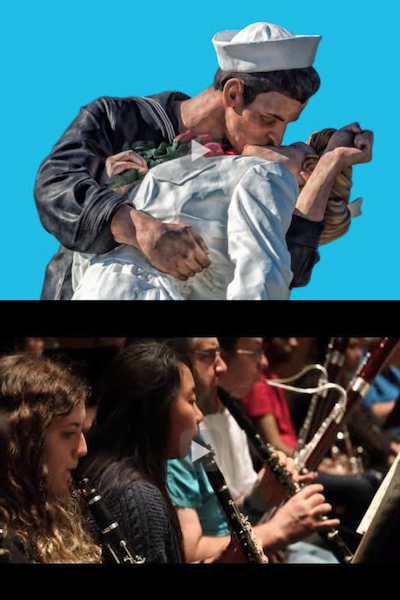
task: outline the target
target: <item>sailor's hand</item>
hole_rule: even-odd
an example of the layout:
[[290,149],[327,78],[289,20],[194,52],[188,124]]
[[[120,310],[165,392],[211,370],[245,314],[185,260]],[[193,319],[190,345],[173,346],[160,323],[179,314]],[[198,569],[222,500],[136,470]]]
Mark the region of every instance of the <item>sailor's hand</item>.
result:
[[197,233],[193,227],[183,224],[164,223],[144,213],[135,210],[133,216],[136,233],[137,246],[147,258],[153,267],[178,279],[184,281],[205,269],[210,265],[207,246],[202,237]]

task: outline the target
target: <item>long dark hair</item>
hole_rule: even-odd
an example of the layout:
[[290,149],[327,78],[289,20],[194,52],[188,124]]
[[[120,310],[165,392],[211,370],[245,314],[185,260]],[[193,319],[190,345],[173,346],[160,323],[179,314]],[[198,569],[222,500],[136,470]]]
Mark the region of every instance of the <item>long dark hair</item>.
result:
[[152,339],[136,341],[114,359],[105,373],[100,390],[97,416],[93,428],[88,437],[89,449],[88,458],[83,463],[84,471],[92,477],[103,489],[103,494],[111,490],[116,491],[139,476],[153,482],[160,490],[164,498],[183,558],[182,535],[176,513],[166,489],[166,452],[170,429],[170,410],[177,398],[181,385],[181,368],[184,363],[190,368],[190,364],[184,354],[162,342]]

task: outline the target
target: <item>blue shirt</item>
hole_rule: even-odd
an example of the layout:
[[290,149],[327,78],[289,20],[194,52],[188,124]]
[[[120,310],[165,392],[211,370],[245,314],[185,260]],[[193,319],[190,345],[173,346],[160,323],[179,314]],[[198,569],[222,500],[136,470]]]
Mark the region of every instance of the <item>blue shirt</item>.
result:
[[388,374],[384,373],[378,375],[365,398],[365,404],[369,407],[377,403],[396,401],[400,394],[400,370],[391,365],[388,369]]
[[195,466],[191,457],[191,449],[189,455],[182,459],[176,459],[167,461],[167,487],[171,500],[176,507],[185,508],[193,508],[197,511],[202,528],[203,535],[210,536],[220,536],[229,535],[230,532],[216,496],[205,471],[202,465],[198,461]]
[[[370,408],[375,404],[394,401],[397,402],[400,395],[400,370],[391,364],[385,372],[378,375],[366,396],[364,400],[366,406]],[[393,431],[398,435],[400,435],[400,427],[392,427]]]

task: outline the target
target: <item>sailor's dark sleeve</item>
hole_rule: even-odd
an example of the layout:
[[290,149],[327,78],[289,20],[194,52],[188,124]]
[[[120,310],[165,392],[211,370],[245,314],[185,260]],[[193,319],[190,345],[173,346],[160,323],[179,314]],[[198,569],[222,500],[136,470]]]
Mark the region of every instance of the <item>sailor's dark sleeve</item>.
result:
[[[59,240],[64,247],[81,252],[100,253],[108,252],[117,245],[109,229],[109,224],[116,210],[122,205],[128,203],[127,199],[101,185],[100,181],[107,157],[121,151],[122,143],[129,137],[122,138],[128,134],[118,124],[116,116],[120,111],[114,98],[100,98],[81,109],[79,114],[40,166],[35,185],[35,199],[40,219],[44,227]],[[132,109],[126,102],[125,111],[131,111],[124,116],[128,119],[131,139],[135,138],[135,103],[131,102]]]
[[287,246],[291,255],[291,266],[293,273],[293,279],[289,288],[300,287],[307,285],[310,280],[313,267],[320,259],[318,248],[320,238],[325,227],[324,221],[320,222],[316,222],[308,220],[297,215],[293,215],[292,221],[286,235]]

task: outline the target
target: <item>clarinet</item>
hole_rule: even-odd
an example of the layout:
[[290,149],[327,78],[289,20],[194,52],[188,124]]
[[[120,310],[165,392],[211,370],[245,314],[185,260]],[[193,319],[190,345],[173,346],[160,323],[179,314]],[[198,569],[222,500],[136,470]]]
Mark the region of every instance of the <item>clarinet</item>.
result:
[[119,524],[109,511],[102,497],[87,477],[81,477],[75,473],[73,476],[75,482],[90,510],[94,519],[101,531],[105,545],[108,549],[115,563],[120,564],[143,564],[146,560],[132,553]]
[[[310,441],[329,412],[329,390],[322,391],[324,392],[315,393],[312,397],[305,421],[298,437],[297,452]],[[347,348],[349,344],[350,338],[331,338],[329,341],[327,354],[324,366],[327,372],[327,378],[329,382],[336,382],[345,361]]]
[[[237,400],[222,388],[218,388],[219,392],[219,398],[223,404],[228,410],[241,428],[246,434],[252,447],[262,462],[267,465],[284,488],[289,497],[293,496],[302,489],[301,485],[293,480],[293,478],[284,466],[280,463],[275,450],[271,444],[264,443],[256,429],[250,417],[244,413]],[[352,553],[340,535],[338,530],[330,526],[326,531],[318,531],[318,533],[328,545],[339,562],[345,564],[350,563],[352,559]],[[328,520],[326,516],[320,520]]]
[[263,555],[262,550],[254,536],[253,530],[247,518],[239,510],[232,497],[223,475],[219,469],[215,459],[215,454],[213,449],[198,435],[194,441],[209,451],[207,454],[198,459],[202,463],[208,478],[231,530],[242,550],[247,562],[261,564],[263,563]]
[[309,444],[309,448],[305,447],[307,451],[302,463],[305,469],[312,471],[316,469],[327,452],[334,442],[339,430],[348,420],[351,415],[354,408],[366,395],[376,377],[382,369],[392,353],[400,343],[400,338],[382,338],[375,346],[371,352],[367,354],[347,388],[347,402],[344,410],[338,410],[335,415],[333,414],[338,405],[335,405],[331,415],[323,422],[319,430]]

